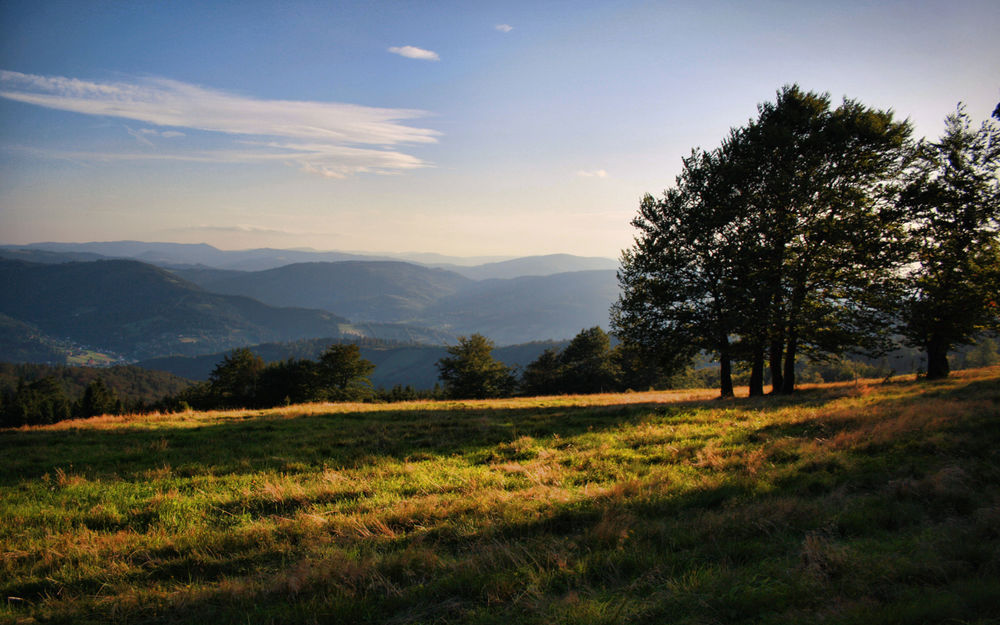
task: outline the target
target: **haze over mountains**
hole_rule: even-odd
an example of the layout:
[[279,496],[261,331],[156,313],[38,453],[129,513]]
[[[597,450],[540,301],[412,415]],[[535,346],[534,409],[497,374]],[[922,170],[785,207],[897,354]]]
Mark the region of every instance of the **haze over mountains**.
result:
[[212,354],[241,346],[324,337],[337,340],[372,339],[441,346],[455,341],[455,336],[479,332],[502,346],[571,338],[583,328],[608,325],[608,311],[618,292],[614,260],[558,255],[522,258],[461,266],[468,259],[436,257],[438,266],[334,252],[271,250],[222,251],[210,246],[163,243],[113,242],[0,247],[0,360],[25,360],[33,345],[42,360],[60,339],[112,351],[131,359]]
[[192,244],[128,241],[75,243],[45,242],[26,245],[0,247],[0,255],[36,262],[65,262],[69,260],[95,260],[103,258],[129,258],[165,267],[196,265],[212,268],[245,271],[259,271],[302,262],[333,262],[349,260],[397,260],[426,266],[449,269],[472,279],[509,278],[530,275],[547,275],[574,271],[604,269],[617,270],[618,263],[614,259],[598,257],[582,257],[565,254],[557,254],[516,258],[486,257],[459,257],[428,253],[406,253],[396,254],[261,248],[246,250],[221,250],[207,244]]

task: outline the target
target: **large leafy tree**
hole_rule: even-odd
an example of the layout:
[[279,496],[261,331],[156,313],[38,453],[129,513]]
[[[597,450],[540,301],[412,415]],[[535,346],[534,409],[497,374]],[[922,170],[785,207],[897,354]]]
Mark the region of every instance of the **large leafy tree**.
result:
[[721,363],[720,386],[723,397],[733,395],[731,372],[732,353],[731,336],[737,324],[735,300],[737,241],[734,229],[730,228],[732,205],[725,201],[726,186],[720,183],[723,157],[720,150],[709,152],[696,150],[685,159],[675,187],[668,189],[660,200],[646,194],[632,223],[639,232],[631,249],[623,251],[618,278],[622,293],[612,309],[612,327],[624,342],[644,346],[646,353],[656,353],[662,366],[669,370],[681,367],[699,350],[714,351]]
[[759,242],[757,258],[762,261],[749,298],[756,334],[751,355],[753,369],[762,369],[763,350],[760,341],[766,338],[774,391],[789,393],[795,389],[795,357],[804,351],[814,356],[838,355],[850,348],[876,352],[888,348],[889,304],[896,283],[893,278],[905,254],[903,218],[895,203],[896,181],[908,161],[910,124],[894,121],[892,111],[872,109],[850,99],[833,109],[828,96],[803,91],[793,85],[780,90],[775,102],[759,105],[757,120],[752,120],[731,147],[744,183],[739,184]]
[[910,343],[925,349],[927,356],[927,377],[932,380],[949,376],[948,350],[956,346],[971,343],[976,334],[1000,324],[1000,193],[1000,127],[989,120],[976,129],[961,104],[956,112],[946,117],[944,134],[937,142],[923,141],[918,145],[917,156],[901,201],[910,212],[916,265],[910,277],[910,289],[905,300],[903,334]]
[[894,271],[902,260],[904,232],[900,213],[893,202],[893,182],[906,161],[910,128],[906,122],[894,122],[892,112],[871,109],[849,99],[833,109],[828,96],[805,92],[794,86],[781,89],[775,102],[759,106],[757,119],[731,132],[720,147],[710,152],[698,150],[685,160],[675,187],[668,190],[660,201],[646,195],[632,224],[640,231],[632,248],[624,252],[619,277],[622,295],[612,311],[615,330],[624,340],[652,348],[678,363],[698,349],[715,353],[720,362],[721,395],[732,395],[731,360],[738,359],[751,363],[751,394],[762,394],[765,355],[769,355],[775,392],[793,392],[796,356],[803,351],[834,355],[851,348],[875,351],[886,344],[886,301],[892,290]]
[[516,379],[511,368],[493,358],[492,353],[494,343],[479,333],[466,337],[459,337],[458,344],[447,349],[449,355],[439,360],[436,364],[447,395],[453,398],[471,398],[476,399],[501,397],[511,395],[516,385]]

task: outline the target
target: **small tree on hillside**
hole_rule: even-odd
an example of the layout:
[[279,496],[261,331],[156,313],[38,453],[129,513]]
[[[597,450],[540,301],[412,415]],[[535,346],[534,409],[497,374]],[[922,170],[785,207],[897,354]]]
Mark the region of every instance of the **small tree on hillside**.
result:
[[946,118],[945,133],[938,142],[921,141],[916,162],[901,201],[911,211],[917,266],[911,276],[911,289],[905,303],[905,325],[902,332],[910,343],[927,351],[927,379],[945,378],[949,375],[948,351],[954,347],[971,343],[979,331],[1000,325],[1000,200],[1000,127],[988,120],[977,130],[972,129],[970,119],[960,104],[957,111]]
[[225,407],[244,407],[256,405],[257,401],[257,389],[260,376],[265,367],[264,361],[247,348],[241,348],[235,350],[217,365],[209,377],[211,395],[218,404]]
[[561,386],[562,363],[561,363],[558,349],[548,348],[533,361],[526,366],[522,374],[521,391],[524,395],[531,396],[551,395],[563,392]]
[[317,396],[325,399],[338,400],[357,400],[371,395],[372,389],[369,377],[375,368],[374,364],[361,357],[359,346],[355,344],[333,344],[321,355],[316,369],[317,375]]
[[116,414],[122,412],[122,403],[116,393],[105,384],[102,378],[97,378],[87,386],[79,404],[78,413],[83,418],[107,414]]
[[609,336],[600,327],[596,326],[580,332],[560,354],[562,385],[565,392],[574,393],[595,393],[612,391],[617,388],[620,371],[613,358]]
[[516,379],[511,368],[493,358],[492,353],[494,343],[480,334],[474,334],[468,337],[459,337],[457,345],[448,348],[449,356],[440,359],[436,364],[447,395],[453,398],[492,398],[508,396],[513,393],[516,383]]

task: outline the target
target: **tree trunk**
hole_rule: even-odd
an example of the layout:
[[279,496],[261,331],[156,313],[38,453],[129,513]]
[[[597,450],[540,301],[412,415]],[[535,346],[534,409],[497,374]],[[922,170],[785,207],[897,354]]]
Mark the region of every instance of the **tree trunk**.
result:
[[771,341],[769,356],[769,365],[771,376],[772,394],[777,394],[781,393],[783,385],[782,356],[783,340],[776,338]]
[[764,351],[763,345],[759,343],[753,347],[750,378],[749,383],[749,397],[763,396]]
[[926,347],[927,357],[927,380],[943,379],[948,377],[950,373],[950,368],[947,356],[948,346],[941,339],[936,336],[932,336]]
[[722,340],[720,348],[720,398],[729,398],[734,396],[732,377],[732,371],[730,349],[728,338]]
[[783,377],[781,390],[781,394],[789,395],[793,393],[795,388],[795,359],[797,347],[797,339],[796,332],[792,330],[787,338],[787,344],[784,358]]

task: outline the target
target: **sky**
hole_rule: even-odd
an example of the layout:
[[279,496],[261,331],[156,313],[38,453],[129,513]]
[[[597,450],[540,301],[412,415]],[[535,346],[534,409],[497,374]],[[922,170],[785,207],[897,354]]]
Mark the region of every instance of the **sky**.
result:
[[784,84],[829,94],[835,103],[847,97],[911,120],[916,137],[936,138],[960,100],[976,122],[987,118],[1000,99],[1000,2],[971,0],[608,2],[341,2],[5,0],[0,5],[0,243],[133,240],[208,243],[224,249],[267,247],[392,253],[429,252],[461,256],[514,256],[560,253],[617,258],[632,242],[631,220],[643,195],[668,189],[692,147],[715,148],[730,128],[745,124]]

